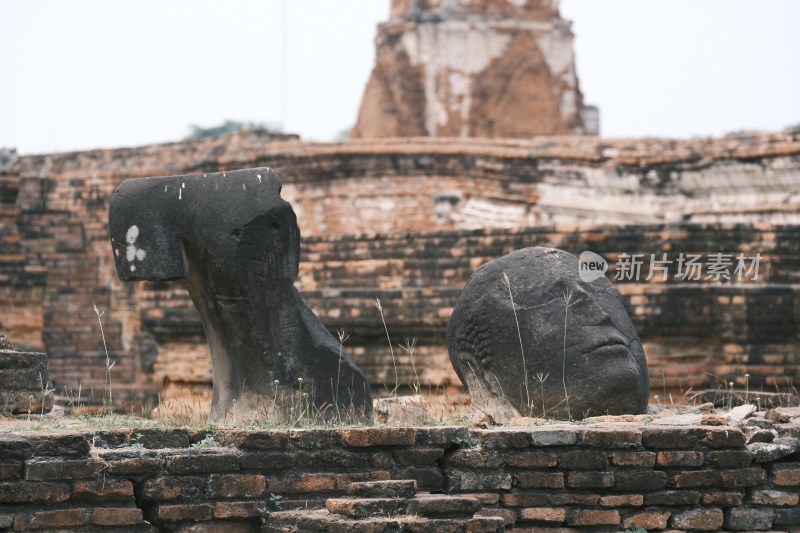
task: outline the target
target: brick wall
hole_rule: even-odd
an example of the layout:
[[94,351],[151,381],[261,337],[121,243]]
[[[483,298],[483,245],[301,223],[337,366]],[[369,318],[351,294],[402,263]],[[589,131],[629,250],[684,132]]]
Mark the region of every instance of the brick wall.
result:
[[[285,509],[321,506],[326,498],[344,494],[352,481],[415,479],[422,491],[475,495],[485,509],[516,524],[513,531],[553,531],[570,532],[618,531],[633,521],[650,531],[800,530],[800,457],[797,453],[775,460],[755,457],[745,446],[745,437],[739,428],[723,426],[683,427],[633,424],[597,425],[563,425],[487,430],[459,428],[360,428],[337,430],[246,431],[242,430],[117,430],[86,432],[3,433],[0,438],[0,529],[14,530],[43,529],[84,531],[114,526],[126,531],[147,531],[150,524],[162,531],[196,531],[198,527],[235,527],[237,531],[255,531],[271,493],[283,496]],[[192,447],[210,435],[220,447]]]
[[[618,285],[641,333],[653,370],[653,389],[679,393],[691,386],[718,385],[706,372],[741,381],[748,372],[753,387],[784,388],[797,379],[796,225],[800,220],[800,198],[794,193],[800,180],[800,135],[782,133],[750,137],[684,141],[595,139],[560,137],[497,141],[412,139],[323,144],[280,142],[247,132],[225,138],[136,148],[21,157],[17,165],[0,176],[0,329],[22,348],[47,352],[58,393],[81,391],[83,400],[98,399],[105,374],[105,350],[93,304],[101,310],[117,402],[154,403],[167,381],[169,395],[199,398],[207,394],[210,376],[201,326],[181,283],[121,283],[115,276],[106,229],[108,199],[115,186],[128,177],[219,171],[269,164],[282,175],[285,196],[293,202],[305,240],[299,286],[330,329],[344,327],[352,334],[346,347],[377,386],[394,381],[382,324],[372,299],[381,298],[392,339],[418,338],[415,360],[424,388],[457,386],[444,346],[444,328],[459,291],[469,274],[482,262],[520,247],[543,243],[576,252],[589,248],[613,260],[619,252],[762,252],[762,283],[655,283]],[[414,372],[403,350],[397,352],[401,381],[409,383]],[[743,216],[741,225],[720,221]],[[598,227],[614,221],[627,226]],[[708,224],[685,224],[697,218]]]
[[[354,352],[360,365],[371,377],[387,371],[390,355],[373,299],[380,298],[393,339],[399,343],[405,336],[418,338],[418,359],[426,370],[422,385],[434,387],[457,382],[445,354],[444,333],[452,309],[468,276],[482,263],[518,248],[536,245],[558,247],[577,254],[590,249],[608,259],[612,282],[618,256],[623,253],[666,253],[674,259],[678,253],[761,253],[758,281],[682,281],[675,278],[677,265],[672,265],[667,282],[661,282],[657,276],[649,282],[615,282],[642,340],[650,367],[653,393],[679,395],[691,388],[718,388],[722,380],[744,386],[747,373],[750,388],[787,391],[800,380],[797,339],[800,316],[797,283],[800,257],[797,227],[732,225],[661,225],[588,228],[533,228],[517,231],[489,230],[400,235],[378,239],[367,236],[343,240],[306,239],[299,282],[311,306],[330,328],[344,328],[352,333],[349,343],[364,350]],[[407,356],[399,364],[402,381],[409,383],[414,373]]]

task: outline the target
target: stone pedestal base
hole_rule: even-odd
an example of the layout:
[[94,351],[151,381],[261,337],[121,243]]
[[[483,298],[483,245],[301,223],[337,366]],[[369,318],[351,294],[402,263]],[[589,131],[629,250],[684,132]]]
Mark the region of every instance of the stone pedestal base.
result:
[[53,392],[49,385],[49,372],[47,354],[37,352],[19,352],[3,337],[3,342],[0,346],[0,413],[5,415],[22,414],[43,414],[51,411],[53,406]]

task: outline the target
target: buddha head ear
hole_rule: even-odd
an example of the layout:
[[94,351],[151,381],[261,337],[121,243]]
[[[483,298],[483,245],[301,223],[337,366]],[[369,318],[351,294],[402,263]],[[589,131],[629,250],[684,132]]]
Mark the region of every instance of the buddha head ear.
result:
[[163,187],[158,180],[134,179],[123,182],[118,186],[111,198],[109,209],[109,227],[113,254],[118,275],[123,281],[142,280],[168,280],[185,278],[188,274],[187,265],[181,241],[178,237],[176,228],[170,216],[171,210],[163,205]]

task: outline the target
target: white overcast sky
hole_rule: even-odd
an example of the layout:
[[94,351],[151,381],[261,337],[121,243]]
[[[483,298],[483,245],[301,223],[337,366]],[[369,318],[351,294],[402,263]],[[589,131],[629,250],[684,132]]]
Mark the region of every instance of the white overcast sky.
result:
[[[354,123],[363,90],[373,64],[375,25],[388,17],[389,0],[135,0],[0,0],[0,146],[13,147],[24,153],[139,145],[180,139],[189,132],[189,125],[214,126],[227,119],[272,123],[310,140],[330,140]],[[800,0],[562,0],[562,16],[573,21],[578,73],[586,102],[600,106],[603,137],[646,136],[684,137],[722,134],[743,129],[777,130],[800,122]]]

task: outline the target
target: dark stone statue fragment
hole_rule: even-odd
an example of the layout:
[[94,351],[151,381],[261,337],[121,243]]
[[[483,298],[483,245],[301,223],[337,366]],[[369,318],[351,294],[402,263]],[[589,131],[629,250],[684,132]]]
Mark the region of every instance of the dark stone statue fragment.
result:
[[451,360],[462,382],[467,386],[475,404],[500,423],[521,416],[566,419],[578,419],[598,415],[638,414],[646,411],[649,391],[649,380],[646,361],[639,338],[617,292],[605,276],[586,283],[580,279],[577,258],[562,250],[534,247],[519,250],[485,264],[473,273],[456,305],[447,329],[447,344]]
[[[201,318],[211,352],[214,387],[210,419],[275,418],[283,402],[285,417],[297,415],[302,408],[329,420],[335,415],[352,420],[370,420],[372,404],[368,382],[340,345],[307,306],[293,285],[298,273],[300,234],[292,206],[280,197],[281,179],[269,168],[259,168],[229,172],[126,180],[115,190],[110,203],[109,226],[117,273],[122,280],[186,280],[188,290]],[[291,400],[294,413],[285,413]]]

